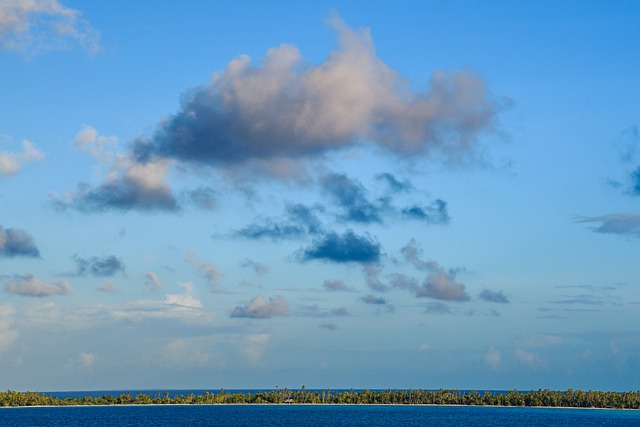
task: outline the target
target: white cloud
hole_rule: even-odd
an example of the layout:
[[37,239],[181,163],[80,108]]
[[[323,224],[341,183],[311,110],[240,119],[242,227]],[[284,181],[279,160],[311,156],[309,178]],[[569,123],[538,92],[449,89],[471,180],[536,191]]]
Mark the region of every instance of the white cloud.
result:
[[65,50],[76,47],[84,49],[91,53],[95,53],[99,50],[98,33],[87,21],[81,18],[81,13],[77,10],[65,7],[56,0],[3,0],[0,4],[0,49],[19,52],[31,56],[54,50]]
[[484,359],[485,363],[494,369],[500,368],[502,360],[500,351],[499,351],[492,346],[488,350],[484,355]]
[[26,163],[43,160],[44,154],[35,148],[35,146],[29,141],[25,139],[22,143],[22,151],[18,152],[0,151],[0,175],[8,176],[16,174],[23,168]]
[[47,282],[37,278],[32,275],[28,274],[27,275],[8,281],[4,286],[5,292],[18,295],[30,297],[42,297],[54,295],[66,295],[71,293],[74,290],[66,280]]
[[85,367],[89,367],[93,365],[96,361],[97,357],[94,353],[81,352],[78,358],[78,360],[81,366]]
[[231,314],[231,317],[262,319],[269,318],[275,316],[286,316],[288,313],[288,307],[283,298],[279,297],[271,298],[267,301],[261,296],[257,296],[244,306],[237,306]]
[[16,312],[16,309],[11,304],[5,303],[0,305],[0,353],[6,350],[12,346],[19,336],[18,332],[12,329]]

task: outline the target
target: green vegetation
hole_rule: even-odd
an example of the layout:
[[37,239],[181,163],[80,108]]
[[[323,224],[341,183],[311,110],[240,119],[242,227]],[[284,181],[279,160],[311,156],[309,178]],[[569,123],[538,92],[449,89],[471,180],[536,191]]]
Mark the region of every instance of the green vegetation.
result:
[[410,390],[354,391],[312,391],[303,389],[299,390],[282,389],[278,390],[241,393],[230,393],[224,391],[172,396],[168,393],[152,395],[141,393],[133,396],[129,393],[113,396],[105,394],[99,397],[88,396],[63,399],[35,392],[18,392],[14,391],[0,392],[0,406],[40,406],[162,404],[342,404],[348,404],[467,405],[593,408],[640,409],[640,392],[611,392],[570,390],[562,391],[542,390],[523,392],[515,390],[504,393],[486,392],[482,394],[475,391],[463,392],[456,390]]

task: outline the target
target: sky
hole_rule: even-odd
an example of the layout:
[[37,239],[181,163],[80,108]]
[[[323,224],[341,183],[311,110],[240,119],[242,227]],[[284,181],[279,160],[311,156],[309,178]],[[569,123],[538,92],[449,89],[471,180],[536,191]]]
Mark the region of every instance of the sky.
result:
[[309,388],[562,389],[637,390],[640,379],[640,43],[638,2],[294,1],[181,2],[38,0],[0,0],[0,389],[51,391],[56,390]]

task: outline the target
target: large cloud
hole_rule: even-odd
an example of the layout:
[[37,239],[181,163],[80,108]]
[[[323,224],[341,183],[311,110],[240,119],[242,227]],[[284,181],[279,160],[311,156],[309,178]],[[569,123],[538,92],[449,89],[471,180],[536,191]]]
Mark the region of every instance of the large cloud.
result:
[[17,51],[28,55],[32,55],[52,50],[67,49],[78,46],[93,53],[99,49],[98,40],[98,34],[89,24],[86,20],[80,18],[80,12],[76,10],[65,7],[56,0],[3,0],[0,4],[0,49]]
[[4,229],[2,225],[0,225],[0,257],[14,257],[18,256],[31,257],[39,257],[40,255],[38,248],[37,248],[31,235],[22,229],[8,228]]
[[136,139],[133,149],[138,161],[144,163],[161,158],[228,169],[269,171],[272,175],[282,176],[299,172],[291,163],[296,159],[308,159],[346,147],[362,144],[373,144],[400,155],[427,155],[436,151],[451,161],[473,154],[475,141],[479,133],[491,129],[501,106],[489,94],[482,80],[471,72],[446,73],[438,70],[431,77],[425,91],[417,92],[376,56],[369,30],[354,31],[337,18],[330,21],[339,34],[340,48],[332,52],[324,62],[314,66],[308,65],[294,45],[283,45],[271,49],[257,65],[247,55],[240,56],[230,62],[224,70],[213,75],[211,81],[184,94],[180,110],[159,124],[152,136]]
[[5,283],[4,288],[7,293],[30,297],[41,297],[55,295],[65,295],[70,294],[73,290],[69,283],[65,280],[50,282],[43,281],[29,274],[28,274]]
[[244,318],[264,319],[276,316],[286,316],[288,313],[288,306],[282,297],[269,298],[268,302],[261,296],[257,296],[244,306],[237,306],[231,314],[231,317]]
[[[44,154],[35,148],[33,144],[27,140],[22,141],[22,151],[18,152],[0,151],[0,176],[5,175],[13,175],[19,172],[25,164],[29,162],[42,160],[44,158]],[[0,16],[1,14],[1,6],[0,7]]]
[[626,235],[638,238],[640,238],[640,214],[618,213],[616,214],[612,214],[590,217],[579,217],[574,219],[574,222],[579,223],[599,223],[599,225],[591,228],[594,232],[600,233]]
[[332,232],[325,235],[321,238],[316,240],[308,247],[302,250],[298,257],[303,261],[318,260],[322,260],[339,263],[357,262],[365,264],[378,262],[380,257],[380,245],[367,235],[363,236],[358,236],[351,230],[347,230],[344,234],[339,234]]

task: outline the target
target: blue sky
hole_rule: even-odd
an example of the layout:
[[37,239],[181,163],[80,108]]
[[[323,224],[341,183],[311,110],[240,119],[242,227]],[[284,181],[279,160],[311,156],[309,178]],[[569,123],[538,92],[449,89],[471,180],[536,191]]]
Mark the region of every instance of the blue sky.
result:
[[280,2],[276,8],[266,2],[110,2],[1,0],[0,7],[0,369],[1,387],[24,390],[155,388],[390,387],[484,389],[575,388],[613,390],[637,389],[640,369],[639,288],[640,106],[639,5],[635,2]]

